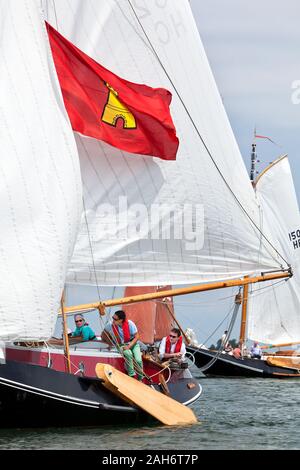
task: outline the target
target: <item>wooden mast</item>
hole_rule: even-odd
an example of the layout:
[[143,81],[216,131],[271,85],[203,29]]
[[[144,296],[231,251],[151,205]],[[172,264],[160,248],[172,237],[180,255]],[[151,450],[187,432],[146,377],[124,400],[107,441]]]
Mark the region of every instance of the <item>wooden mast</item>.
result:
[[[252,144],[251,161],[250,179],[251,183],[253,184],[255,179],[256,167],[257,158],[256,151],[256,145],[254,141]],[[255,131],[254,133],[254,139],[255,137]]]
[[[241,319],[240,336],[239,341],[242,347],[244,345],[245,339],[246,328],[247,312],[248,295],[249,289],[249,284],[245,284],[243,288],[242,310]],[[245,279],[249,278],[249,276],[245,276]]]
[[186,344],[188,345],[190,344],[190,340],[187,337],[180,324],[172,312],[167,303],[165,303],[165,305],[172,319],[176,324],[182,335]]
[[199,292],[219,289],[236,286],[242,286],[254,283],[291,277],[292,275],[290,270],[283,270],[279,272],[267,273],[263,273],[259,276],[253,277],[243,277],[245,278],[213,283],[205,284],[184,288],[180,288],[157,292],[116,299],[107,300],[102,302],[97,302],[69,307],[65,307],[65,313],[71,313],[93,309],[98,309],[101,314],[104,314],[105,308],[108,307],[127,304],[149,300],[157,299],[170,296],[171,297]]
[[62,315],[63,333],[64,347],[65,367],[66,372],[71,373],[71,364],[70,360],[69,343],[68,331],[67,322],[67,317],[64,304],[65,300],[64,295],[64,291],[61,298],[61,311]]

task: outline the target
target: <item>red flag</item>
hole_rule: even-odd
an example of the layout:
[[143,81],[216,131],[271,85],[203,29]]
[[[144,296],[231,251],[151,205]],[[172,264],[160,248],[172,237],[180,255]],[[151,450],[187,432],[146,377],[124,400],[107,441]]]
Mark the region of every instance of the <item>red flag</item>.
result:
[[281,146],[279,145],[270,138],[267,136],[261,135],[257,135],[255,131],[254,136],[255,138],[259,138],[268,140],[274,144],[275,145],[279,147]]
[[73,130],[77,131],[84,135],[99,139],[128,152],[155,156],[169,160],[175,160],[179,143],[169,110],[172,95],[169,91],[161,88],[154,88],[129,82],[123,79],[106,69],[84,53],[67,40],[50,25],[46,23],[55,65],[65,104]]
[[275,142],[273,140],[266,136],[260,135],[255,134],[254,138],[255,137],[256,138],[260,138],[268,140],[271,142],[275,144]]

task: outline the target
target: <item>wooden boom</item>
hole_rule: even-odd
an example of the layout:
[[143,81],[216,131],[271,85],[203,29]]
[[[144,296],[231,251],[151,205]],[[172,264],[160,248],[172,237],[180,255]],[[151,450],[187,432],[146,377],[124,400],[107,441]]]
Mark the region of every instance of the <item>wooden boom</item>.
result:
[[[299,341],[293,342],[284,343],[278,344],[270,344],[261,346],[261,349],[265,349],[278,348],[283,347],[296,345],[300,344],[300,339]],[[284,354],[284,351],[283,352]]]
[[291,270],[285,270],[285,271],[274,273],[268,273],[253,277],[245,277],[245,278],[219,282],[215,283],[210,283],[184,288],[171,289],[169,290],[137,295],[129,297],[125,297],[117,299],[106,300],[101,302],[97,302],[69,307],[65,307],[65,312],[68,313],[76,312],[93,309],[98,309],[101,315],[105,315],[105,308],[114,306],[128,304],[161,298],[170,296],[172,297],[181,295],[185,295],[198,292],[207,291],[237,286],[241,286],[254,283],[287,278],[292,276]]

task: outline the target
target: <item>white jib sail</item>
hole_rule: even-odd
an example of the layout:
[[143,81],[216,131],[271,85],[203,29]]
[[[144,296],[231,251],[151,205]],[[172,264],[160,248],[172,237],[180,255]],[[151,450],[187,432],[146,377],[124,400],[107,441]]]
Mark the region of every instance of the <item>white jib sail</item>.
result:
[[0,136],[1,148],[0,171],[0,204],[1,224],[0,247],[0,340],[29,340],[49,338],[53,331],[65,279],[66,267],[72,253],[82,209],[80,171],[76,145],[65,110],[51,55],[39,0],[0,0],[0,81]]
[[300,341],[300,221],[298,204],[292,177],[288,160],[286,156],[274,162],[259,178],[256,185],[256,191],[262,214],[262,224],[268,224],[272,229],[271,235],[274,241],[279,247],[285,258],[291,265],[293,272],[293,277],[286,281],[272,281],[259,286],[254,284],[249,296],[248,313],[248,338],[270,344],[281,344]]
[[[180,145],[176,162],[128,154],[95,140],[77,135],[76,139],[80,157],[88,230],[84,216],[68,275],[68,282],[110,285],[147,285],[189,283],[237,277],[279,267],[282,262],[246,216],[240,204],[255,222],[259,225],[259,214],[253,190],[213,77],[187,0],[158,1],[152,0],[145,2],[122,0],[60,0],[43,3],[45,16],[55,28],[78,47],[110,70],[130,81],[169,89],[173,95],[171,111],[180,141]],[[202,137],[214,160],[213,161],[195,129],[194,124]],[[154,48],[164,67],[159,62],[151,47]],[[190,113],[189,117],[180,99],[182,99]],[[167,78],[167,71],[173,83]]]

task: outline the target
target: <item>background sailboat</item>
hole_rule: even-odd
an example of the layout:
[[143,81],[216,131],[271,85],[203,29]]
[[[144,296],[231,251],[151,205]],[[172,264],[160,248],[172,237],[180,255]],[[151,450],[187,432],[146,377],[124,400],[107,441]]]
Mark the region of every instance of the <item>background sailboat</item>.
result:
[[[288,282],[284,280],[266,282],[263,286],[253,285],[247,292],[245,300],[247,304],[243,321],[247,323],[247,328],[240,337],[240,341],[244,343],[248,339],[270,346],[286,346],[300,343],[300,307],[299,252],[299,209],[292,176],[287,156],[286,155],[276,160],[265,169],[257,179],[254,186],[257,199],[260,206],[262,227],[265,232],[266,227],[272,227],[270,235],[285,257],[290,262],[294,275]],[[296,349],[292,357],[288,354],[288,358],[280,363],[277,359],[281,356],[285,357],[284,349],[276,354],[276,360],[266,352],[262,360],[250,359],[246,357],[240,360],[226,354],[220,354],[215,361],[216,353],[191,347],[190,351],[195,355],[196,364],[200,367],[204,367],[204,373],[210,375],[223,375],[273,377],[299,376],[299,360]]]
[[256,195],[261,208],[263,227],[267,224],[272,228],[272,235],[275,242],[291,265],[294,273],[289,282],[274,283],[267,283],[265,291],[260,292],[256,286],[250,291],[248,311],[249,318],[248,325],[248,335],[250,339],[269,344],[295,343],[300,341],[300,257],[299,243],[300,235],[299,229],[300,223],[298,203],[290,167],[287,156],[283,156],[271,164],[257,179],[255,185]]

